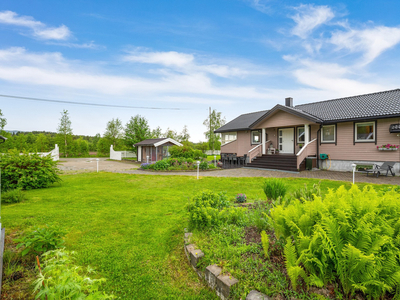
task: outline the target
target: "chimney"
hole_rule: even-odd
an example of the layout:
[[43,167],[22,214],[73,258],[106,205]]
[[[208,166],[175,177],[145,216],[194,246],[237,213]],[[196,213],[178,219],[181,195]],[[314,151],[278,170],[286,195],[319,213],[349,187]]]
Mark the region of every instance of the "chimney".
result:
[[292,107],[293,107],[293,98],[289,97],[287,98],[285,98],[285,106]]

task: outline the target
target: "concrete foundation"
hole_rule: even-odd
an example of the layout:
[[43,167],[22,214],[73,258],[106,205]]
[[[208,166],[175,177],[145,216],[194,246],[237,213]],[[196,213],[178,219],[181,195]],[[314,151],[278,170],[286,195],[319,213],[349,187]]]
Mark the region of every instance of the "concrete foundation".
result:
[[[320,169],[327,169],[330,167],[331,172],[332,171],[345,171],[352,172],[352,166],[350,166],[354,163],[358,165],[372,165],[376,164],[380,165],[383,164],[383,161],[351,161],[337,160],[333,160],[329,161],[328,159],[326,160],[319,160],[319,165]],[[400,175],[400,163],[397,162],[394,167],[394,171],[396,175]]]

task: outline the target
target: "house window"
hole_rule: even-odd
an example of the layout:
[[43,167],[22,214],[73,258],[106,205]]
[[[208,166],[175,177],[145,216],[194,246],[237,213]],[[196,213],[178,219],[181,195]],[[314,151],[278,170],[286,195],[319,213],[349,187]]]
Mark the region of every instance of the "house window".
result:
[[374,142],[375,140],[375,122],[364,122],[362,123],[355,123],[355,141],[358,142]]
[[299,144],[303,144],[305,140],[305,131],[304,127],[297,127],[297,143]]
[[258,131],[251,131],[251,143],[254,144],[260,144],[261,142],[261,132],[257,130]]
[[225,132],[227,133],[222,133],[221,136],[221,140],[223,146],[225,144],[231,142],[237,139],[237,132]]
[[326,143],[334,143],[335,141],[335,134],[336,126],[334,125],[325,125],[327,126],[323,126],[321,132],[321,142]]

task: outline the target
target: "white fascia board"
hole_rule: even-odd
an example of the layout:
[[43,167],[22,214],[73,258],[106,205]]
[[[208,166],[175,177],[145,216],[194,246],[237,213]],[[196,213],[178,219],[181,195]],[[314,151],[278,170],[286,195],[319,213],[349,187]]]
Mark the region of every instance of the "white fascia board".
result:
[[154,144],[155,147],[157,147],[166,143],[169,142],[173,143],[173,144],[178,146],[182,146],[184,145],[180,143],[171,138],[167,138]]

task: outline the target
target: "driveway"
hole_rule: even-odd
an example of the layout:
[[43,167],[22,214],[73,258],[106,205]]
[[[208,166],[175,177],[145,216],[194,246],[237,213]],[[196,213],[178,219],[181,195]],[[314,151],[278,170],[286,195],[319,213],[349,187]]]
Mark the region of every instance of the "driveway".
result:
[[[298,173],[290,172],[242,168],[238,169],[229,169],[214,171],[209,171],[201,172],[199,176],[216,177],[273,177],[282,178],[286,177],[299,178],[308,178],[334,180],[347,181],[352,182],[352,172],[347,172],[325,171],[321,170],[313,171],[303,171]],[[102,171],[122,173],[146,175],[191,176],[197,176],[196,172],[155,172],[138,169],[141,165],[135,162],[119,161],[111,161],[106,158],[99,158],[99,170]],[[59,168],[67,173],[90,172],[96,171],[96,158],[61,158]],[[379,184],[385,184],[400,185],[400,176],[392,176],[368,177],[363,173],[355,173],[355,182],[361,182]]]

